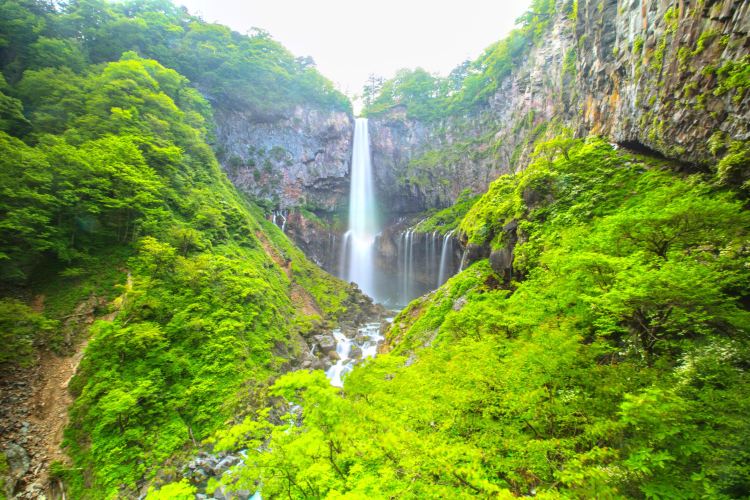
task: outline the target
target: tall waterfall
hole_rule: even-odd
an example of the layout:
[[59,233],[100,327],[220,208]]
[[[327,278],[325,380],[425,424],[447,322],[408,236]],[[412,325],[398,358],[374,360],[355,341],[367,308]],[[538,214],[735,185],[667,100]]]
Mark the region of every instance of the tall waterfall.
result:
[[346,269],[342,269],[342,274],[345,278],[358,284],[361,290],[371,297],[375,297],[373,250],[375,239],[378,232],[377,208],[374,193],[367,118],[357,118],[355,124],[350,190],[349,213],[349,231],[344,243],[347,256],[345,261]]

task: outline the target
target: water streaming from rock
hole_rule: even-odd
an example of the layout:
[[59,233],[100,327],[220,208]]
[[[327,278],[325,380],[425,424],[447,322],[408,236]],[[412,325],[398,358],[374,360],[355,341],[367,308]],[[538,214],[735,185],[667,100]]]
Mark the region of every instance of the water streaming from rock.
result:
[[355,125],[351,173],[349,211],[349,234],[346,251],[348,263],[346,279],[357,283],[362,291],[372,297],[376,297],[376,292],[374,284],[374,270],[373,247],[378,230],[377,208],[374,191],[368,130],[368,121],[364,118],[357,118]]
[[[277,226],[284,232],[286,231],[287,218],[289,214],[289,210],[273,210],[271,216],[271,221]],[[277,221],[281,218],[281,224]]]
[[438,280],[438,286],[443,284],[447,280],[448,276],[449,255],[451,255],[453,247],[453,241],[452,236],[455,230],[451,230],[446,233],[443,238],[439,267]]
[[394,307],[399,308],[403,307],[415,298],[433,290],[441,285],[458,270],[459,256],[455,251],[460,248],[453,237],[455,231],[450,231],[443,236],[437,231],[426,233],[418,232],[415,225],[389,236],[392,242],[392,246],[395,250],[391,258],[390,264],[395,271],[394,285],[389,293],[392,298],[389,304]]
[[344,280],[348,280],[348,266],[349,246],[351,234],[351,231],[348,231],[343,235],[341,247],[339,253],[338,276]]
[[459,272],[463,271],[466,265],[467,258],[468,254],[468,250],[466,249],[465,248],[462,254],[458,271]]

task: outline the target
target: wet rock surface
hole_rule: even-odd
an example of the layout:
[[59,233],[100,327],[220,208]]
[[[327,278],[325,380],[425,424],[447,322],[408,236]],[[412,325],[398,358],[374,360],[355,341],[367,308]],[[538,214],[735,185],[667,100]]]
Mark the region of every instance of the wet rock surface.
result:
[[337,358],[335,362],[327,369],[326,374],[331,381],[332,386],[343,387],[343,378],[359,363],[365,359],[375,357],[384,339],[382,332],[382,326],[380,322],[372,322],[355,329],[337,329],[330,332],[336,341],[335,353]]

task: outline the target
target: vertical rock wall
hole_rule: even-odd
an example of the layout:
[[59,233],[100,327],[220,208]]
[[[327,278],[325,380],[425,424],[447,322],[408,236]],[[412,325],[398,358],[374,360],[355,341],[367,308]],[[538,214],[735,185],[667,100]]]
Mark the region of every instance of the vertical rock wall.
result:
[[692,165],[710,164],[718,160],[733,141],[746,141],[750,136],[750,92],[746,89],[750,59],[750,1],[744,0],[583,0],[560,0],[554,22],[541,42],[531,49],[525,62],[504,79],[486,104],[469,115],[455,115],[436,122],[425,123],[409,118],[401,107],[372,118],[374,167],[383,193],[397,213],[450,205],[464,188],[481,193],[497,175],[519,168],[528,159],[533,141],[542,134],[565,127],[580,135],[599,134],[630,147],[643,148]]
[[301,206],[317,211],[330,212],[346,209],[348,197],[348,176],[350,165],[353,128],[353,118],[346,113],[326,111],[310,107],[297,107],[287,116],[270,119],[257,117],[250,110],[226,109],[219,105],[215,110],[217,148],[222,165],[236,187],[257,199],[265,200],[279,209]]
[[578,125],[579,131],[606,135],[621,143],[638,143],[672,158],[694,164],[712,162],[719,151],[711,151],[709,140],[717,130],[726,135],[722,140],[748,140],[750,119],[750,95],[730,81],[732,72],[744,70],[747,77],[750,49],[750,2],[733,0],[651,0],[609,0],[602,2],[584,0],[579,3],[579,13],[575,29],[579,44],[577,84],[582,112]]

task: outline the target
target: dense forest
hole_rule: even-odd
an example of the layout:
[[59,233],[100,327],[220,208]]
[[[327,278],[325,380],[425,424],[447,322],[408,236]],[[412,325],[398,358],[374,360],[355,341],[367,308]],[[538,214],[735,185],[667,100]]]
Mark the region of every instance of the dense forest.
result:
[[248,485],[262,477],[264,493],[281,497],[291,489],[293,497],[417,498],[537,496],[543,498],[743,498],[750,490],[747,448],[750,389],[747,378],[750,318],[746,305],[749,215],[732,193],[716,188],[700,176],[677,176],[668,162],[617,151],[600,139],[542,142],[537,159],[520,174],[500,177],[459,223],[471,242],[487,242],[499,249],[515,246],[512,273],[481,259],[432,294],[412,303],[396,318],[388,337],[393,350],[349,374],[343,399],[321,374],[296,372],[278,379],[271,392],[305,408],[300,427],[267,424],[264,412],[219,436],[219,446],[268,449],[248,457],[248,467],[237,472]]
[[[111,3],[87,0],[59,6],[31,1],[4,1],[0,7],[0,59],[3,69],[0,144],[0,275],[2,279],[0,362],[5,368],[33,364],[35,349],[49,348],[65,354],[82,341],[86,330],[68,324],[79,303],[92,295],[106,299],[97,304],[97,316],[116,311],[116,319],[93,324],[85,357],[70,388],[75,396],[65,440],[72,464],[52,464],[53,473],[63,477],[73,498],[135,494],[136,485],[160,463],[214,431],[244,403],[245,395],[288,361],[295,336],[358,310],[348,287],[307,260],[256,207],[233,188],[220,169],[211,147],[211,105],[198,89],[210,88],[210,99],[241,100],[262,115],[312,100],[321,107],[350,109],[346,99],[306,61],[297,60],[264,32],[244,37],[222,26],[207,24],[167,2]],[[305,295],[314,309],[302,311],[290,296]],[[31,309],[29,297],[44,295],[45,311]],[[197,77],[192,85],[185,75]]]
[[[750,496],[750,212],[750,145],[717,129],[709,131],[711,160],[693,163],[568,126],[561,118],[542,122],[530,115],[513,125],[523,144],[508,162],[486,192],[463,191],[451,205],[412,215],[415,232],[455,236],[464,250],[460,272],[395,315],[377,357],[359,365],[335,388],[320,370],[297,369],[305,338],[370,316],[374,307],[355,287],[319,269],[269,218],[268,203],[248,196],[231,184],[217,159],[213,111],[217,105],[249,109],[259,123],[287,114],[297,105],[352,114],[351,103],[305,58],[297,58],[262,30],[243,35],[197,18],[166,0],[44,2],[39,0],[2,0],[0,12],[0,375],[28,372],[46,351],[63,356],[86,349],[68,389],[73,396],[62,446],[68,458],[47,463],[51,497],[181,499],[263,496],[267,498],[743,498]],[[577,20],[578,1],[534,0],[513,32],[443,78],[416,68],[364,88],[365,116],[376,117],[404,108],[408,117],[446,129],[484,111],[504,80],[548,37],[555,19]],[[715,87],[710,95],[737,103],[747,102],[750,66],[747,56],[702,71]],[[243,457],[225,474],[196,481],[182,471],[193,456],[207,452]],[[437,168],[467,158],[466,149],[436,146],[409,163],[430,184]],[[9,456],[0,455],[0,498],[22,494]],[[570,84],[581,39],[563,60]],[[491,129],[477,136],[489,156],[498,142]],[[714,33],[699,43],[746,44]]]

